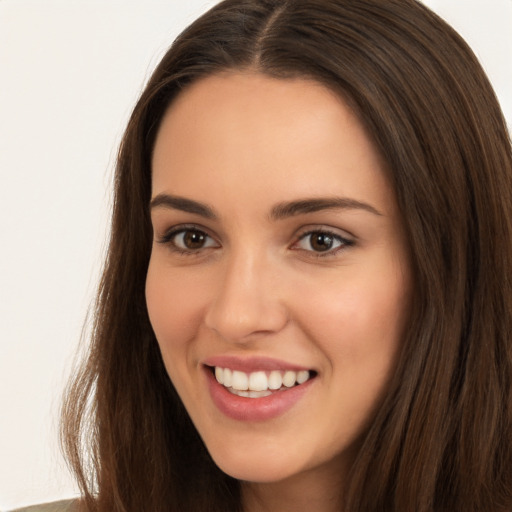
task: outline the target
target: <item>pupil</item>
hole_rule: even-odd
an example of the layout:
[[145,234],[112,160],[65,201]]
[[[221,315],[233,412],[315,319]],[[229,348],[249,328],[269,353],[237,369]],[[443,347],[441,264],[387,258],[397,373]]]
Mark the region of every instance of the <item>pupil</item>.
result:
[[331,235],[321,233],[317,233],[312,237],[311,244],[314,250],[319,251],[326,251],[331,248],[333,243],[333,239]]
[[185,233],[184,239],[184,243],[187,248],[192,249],[196,249],[200,248],[204,245],[205,237],[204,233],[196,231],[189,231]]

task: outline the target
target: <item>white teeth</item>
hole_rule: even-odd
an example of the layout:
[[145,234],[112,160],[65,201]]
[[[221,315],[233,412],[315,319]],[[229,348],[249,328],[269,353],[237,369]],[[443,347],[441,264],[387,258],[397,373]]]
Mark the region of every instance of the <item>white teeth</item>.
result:
[[309,373],[309,371],[305,370],[297,372],[297,382],[298,384],[302,384],[308,380],[310,376]]
[[274,390],[281,388],[283,379],[281,373],[278,371],[271,371],[268,380],[268,385],[269,389]]
[[248,390],[249,388],[249,379],[247,374],[243,372],[237,371],[236,370],[232,372],[232,378],[231,387],[236,390]]
[[274,370],[269,373],[262,371],[247,373],[227,368],[215,367],[214,371],[216,380],[231,392],[240,396],[255,398],[271,395],[271,391],[279,390],[283,387],[288,388],[305,383],[310,377],[310,372],[306,370],[296,372],[291,370],[283,371]]
[[223,385],[227,387],[231,387],[232,385],[232,372],[229,368],[225,368],[224,370],[223,377]]
[[289,388],[295,385],[297,375],[296,372],[290,371],[286,371],[283,377],[283,384],[287,387]]
[[253,398],[259,398],[269,396],[273,393],[272,392],[268,390],[260,391],[251,391],[253,390],[245,391],[241,391],[235,390],[232,388],[228,388],[228,391],[232,393],[233,394],[244,397]]
[[262,391],[268,389],[268,380],[266,374],[262,370],[258,372],[254,372],[249,375],[249,384],[248,386],[250,390],[255,391]]

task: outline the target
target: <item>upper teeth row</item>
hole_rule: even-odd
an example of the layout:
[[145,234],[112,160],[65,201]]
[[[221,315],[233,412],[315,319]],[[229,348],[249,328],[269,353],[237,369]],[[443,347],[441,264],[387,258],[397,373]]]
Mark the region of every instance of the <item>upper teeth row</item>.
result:
[[296,383],[301,384],[305,382],[309,379],[310,375],[309,371],[305,370],[296,372],[291,370],[283,371],[272,371],[268,373],[264,371],[258,371],[247,374],[247,373],[227,368],[215,367],[215,375],[217,382],[227,387],[241,391],[249,390],[254,391],[277,390],[284,386],[289,388],[294,386]]

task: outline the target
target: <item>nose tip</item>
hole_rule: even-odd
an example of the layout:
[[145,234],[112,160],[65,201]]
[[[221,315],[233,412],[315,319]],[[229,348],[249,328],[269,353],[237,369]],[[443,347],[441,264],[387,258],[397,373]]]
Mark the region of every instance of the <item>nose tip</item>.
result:
[[286,322],[285,315],[280,312],[275,311],[271,313],[262,314],[262,311],[248,304],[245,308],[240,308],[241,303],[235,309],[226,304],[221,306],[217,305],[210,309],[206,317],[206,323],[207,327],[214,331],[224,339],[233,342],[238,342],[243,343],[254,337],[278,332]]
[[245,272],[232,271],[224,275],[219,284],[217,291],[210,303],[205,315],[205,323],[208,328],[214,331],[225,340],[236,343],[245,343],[254,338],[279,332],[288,322],[288,315],[287,310],[276,286],[272,286],[274,281],[270,275],[266,279],[263,272],[247,267]]

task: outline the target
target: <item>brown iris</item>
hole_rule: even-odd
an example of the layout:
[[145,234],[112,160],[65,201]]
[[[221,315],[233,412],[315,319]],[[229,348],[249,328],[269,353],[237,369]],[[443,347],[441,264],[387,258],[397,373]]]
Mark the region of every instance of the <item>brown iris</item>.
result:
[[326,233],[311,233],[310,243],[312,248],[316,251],[320,252],[324,252],[331,249],[333,245],[333,240],[334,242],[333,236]]
[[183,244],[189,249],[199,249],[203,247],[205,243],[206,239],[206,234],[202,232],[189,230],[184,233],[183,238]]

